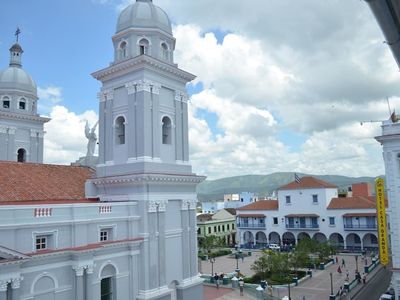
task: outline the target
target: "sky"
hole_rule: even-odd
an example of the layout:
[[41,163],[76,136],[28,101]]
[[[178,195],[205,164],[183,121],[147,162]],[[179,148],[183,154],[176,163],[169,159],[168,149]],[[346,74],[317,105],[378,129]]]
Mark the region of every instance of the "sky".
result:
[[[376,176],[384,174],[381,145],[373,138],[381,134],[380,121],[389,119],[388,97],[391,109],[400,109],[400,73],[382,34],[365,1],[355,0],[153,0],[154,4],[164,9],[172,20],[174,36],[177,40],[175,59],[180,68],[196,75],[196,79],[187,87],[190,97],[189,121],[190,157],[194,172],[206,176],[210,179],[247,174],[269,174],[275,172],[294,172],[320,175],[331,174],[350,176]],[[46,163],[68,164],[85,155],[87,142],[83,132],[86,121],[93,125],[98,119],[98,92],[101,86],[90,74],[107,66],[113,59],[112,37],[120,11],[135,0],[5,0],[0,2],[0,69],[7,68],[9,61],[9,49],[15,40],[14,33],[18,25],[21,30],[20,43],[24,50],[23,67],[36,81],[40,98],[38,107],[41,114],[53,118],[45,126],[45,148],[44,159]]]

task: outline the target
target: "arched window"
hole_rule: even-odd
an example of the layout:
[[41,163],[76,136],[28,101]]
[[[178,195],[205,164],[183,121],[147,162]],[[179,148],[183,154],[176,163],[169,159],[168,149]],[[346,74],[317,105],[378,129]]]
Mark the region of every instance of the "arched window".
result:
[[3,97],[2,102],[2,107],[8,109],[10,108],[10,98],[6,96],[7,97]]
[[18,148],[17,155],[17,161],[20,162],[25,162],[26,160],[26,150],[22,148],[20,148],[19,150]]
[[145,54],[149,54],[149,45],[150,45],[148,40],[144,38],[142,38],[139,42],[139,54],[141,55]]
[[166,43],[162,43],[161,46],[162,54],[162,58],[165,60],[169,60],[169,52],[168,45]]
[[119,47],[120,59],[125,59],[127,56],[127,44],[124,40],[123,42],[121,42]]
[[171,122],[170,118],[165,116],[162,120],[162,143],[165,144],[171,144],[172,139],[171,138]]
[[115,124],[115,132],[116,144],[121,145],[121,144],[125,144],[125,121],[124,117],[120,116],[116,119]]
[[19,109],[24,110],[25,110],[26,106],[26,100],[23,98],[22,97],[19,101]]

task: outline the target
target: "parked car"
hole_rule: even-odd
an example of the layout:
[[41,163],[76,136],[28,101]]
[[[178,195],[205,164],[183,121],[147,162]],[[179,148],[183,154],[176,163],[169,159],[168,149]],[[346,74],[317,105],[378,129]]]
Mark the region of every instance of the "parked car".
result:
[[280,247],[278,244],[269,244],[268,248],[272,250],[275,250],[280,251],[281,248]]
[[383,294],[382,294],[379,299],[380,300],[393,300],[395,299],[393,295],[389,294],[385,294],[387,293]]

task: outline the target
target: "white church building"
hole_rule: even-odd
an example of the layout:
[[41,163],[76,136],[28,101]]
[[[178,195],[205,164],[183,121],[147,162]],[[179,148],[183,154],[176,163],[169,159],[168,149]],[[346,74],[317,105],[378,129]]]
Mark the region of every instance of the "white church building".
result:
[[202,280],[198,276],[197,259],[196,208],[197,196],[194,187],[205,179],[193,173],[189,161],[188,136],[188,97],[184,86],[196,77],[180,69],[174,62],[175,41],[168,16],[150,0],[138,0],[120,13],[115,34],[112,38],[115,50],[113,63],[92,75],[103,84],[99,96],[99,161],[95,170],[85,167],[42,164],[43,154],[43,123],[49,120],[37,115],[36,84],[21,66],[22,47],[18,44],[12,45],[10,67],[0,73],[0,234],[0,300],[37,300],[86,299],[119,300],[150,299],[171,300],[180,299],[203,300]]

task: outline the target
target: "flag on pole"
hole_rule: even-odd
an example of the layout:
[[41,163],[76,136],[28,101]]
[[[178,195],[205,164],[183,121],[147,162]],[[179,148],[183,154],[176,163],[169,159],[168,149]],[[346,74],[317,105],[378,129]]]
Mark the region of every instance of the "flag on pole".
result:
[[297,183],[300,183],[301,178],[297,175],[297,173],[294,174],[295,178],[295,182]]

